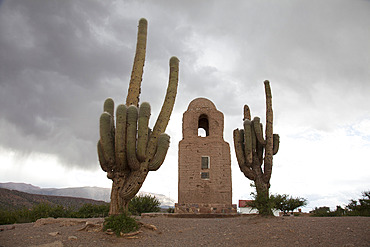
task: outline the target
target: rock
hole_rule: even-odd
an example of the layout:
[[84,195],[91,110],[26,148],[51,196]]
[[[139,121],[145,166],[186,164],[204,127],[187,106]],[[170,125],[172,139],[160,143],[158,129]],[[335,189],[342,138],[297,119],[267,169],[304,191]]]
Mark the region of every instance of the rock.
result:
[[38,245],[33,245],[29,247],[62,247],[64,246],[62,242],[60,241],[57,241],[49,243]]
[[126,238],[133,238],[131,239],[136,238],[138,237],[132,237],[138,234],[142,233],[142,231],[136,231],[134,232],[126,233],[122,233],[121,231],[120,236]]
[[69,235],[68,240],[77,240],[77,237],[75,236],[70,236]]
[[39,219],[35,222],[33,226],[36,227],[42,226],[43,225],[52,224],[56,222],[56,219],[50,217],[48,218],[43,218]]
[[58,224],[61,226],[71,226],[81,224],[87,223],[85,222],[88,220],[84,219],[66,218],[54,218],[50,217],[48,218],[43,218],[39,219],[35,222],[33,226],[35,227],[39,227],[43,225],[54,224]]
[[141,226],[154,231],[158,230],[156,226],[149,224],[144,223],[142,222],[138,222]]
[[95,232],[102,231],[103,227],[103,223],[97,223],[97,224],[87,221],[84,227],[80,229],[76,230],[79,231],[89,231],[87,232],[91,231]]
[[114,233],[112,229],[108,229],[104,232],[109,235],[113,235]]
[[59,232],[51,232],[49,233],[48,234],[48,235],[53,236],[59,235],[61,233]]
[[13,225],[11,226],[4,226],[0,227],[0,232],[3,231],[7,230],[11,230],[15,229],[15,226]]

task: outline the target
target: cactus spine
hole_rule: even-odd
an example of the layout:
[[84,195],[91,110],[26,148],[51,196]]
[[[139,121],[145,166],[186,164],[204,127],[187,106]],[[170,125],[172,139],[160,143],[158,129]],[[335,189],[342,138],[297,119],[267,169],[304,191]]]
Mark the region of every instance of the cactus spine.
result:
[[[244,128],[240,130],[236,128],[233,133],[234,145],[237,159],[240,169],[247,178],[254,181],[258,196],[268,199],[269,195],[269,191],[273,162],[273,156],[278,152],[279,146],[279,135],[273,133],[273,121],[272,96],[269,81],[264,81],[266,101],[266,120],[265,139],[263,136],[263,127],[258,116],[251,120],[251,115],[249,107],[246,104],[243,111],[244,115],[243,119],[244,123]],[[263,214],[272,214],[271,209],[269,209]]]
[[139,104],[139,99],[145,56],[147,33],[147,21],[144,19],[140,19],[138,29],[137,44],[135,57],[127,96],[126,100],[126,104],[119,104],[116,110],[116,116],[114,116],[114,103],[112,99],[108,98],[104,103],[104,111],[101,115],[100,120],[100,139],[97,146],[99,160],[102,170],[107,172],[107,177],[113,181],[111,195],[110,214],[118,214],[123,210],[127,209],[129,201],[134,197],[141,187],[149,171],[155,171],[163,164],[169,145],[170,137],[164,133],[169,121],[173,108],[177,92],[178,81],[179,61],[175,56],[170,59],[170,68],[169,83],[167,89],[167,93],[160,113],[152,133],[148,126],[151,110],[150,104],[146,102]]

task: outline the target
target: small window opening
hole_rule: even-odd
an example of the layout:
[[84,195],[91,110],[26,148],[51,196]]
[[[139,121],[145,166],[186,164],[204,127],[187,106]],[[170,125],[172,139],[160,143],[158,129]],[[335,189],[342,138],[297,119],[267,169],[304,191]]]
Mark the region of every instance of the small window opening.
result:
[[207,156],[202,156],[201,159],[201,169],[209,169],[210,167],[209,161],[209,157]]
[[201,179],[209,179],[209,172],[201,172]]
[[200,116],[198,122],[198,136],[204,137],[209,136],[209,124],[207,115],[203,114],[201,115]]

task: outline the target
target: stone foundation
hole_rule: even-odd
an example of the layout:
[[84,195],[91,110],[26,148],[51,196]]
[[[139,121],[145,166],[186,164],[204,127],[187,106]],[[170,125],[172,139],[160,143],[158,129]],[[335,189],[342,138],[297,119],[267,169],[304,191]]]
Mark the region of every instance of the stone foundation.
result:
[[216,204],[196,203],[176,203],[175,206],[175,213],[184,214],[224,214],[237,213],[237,205],[235,204]]

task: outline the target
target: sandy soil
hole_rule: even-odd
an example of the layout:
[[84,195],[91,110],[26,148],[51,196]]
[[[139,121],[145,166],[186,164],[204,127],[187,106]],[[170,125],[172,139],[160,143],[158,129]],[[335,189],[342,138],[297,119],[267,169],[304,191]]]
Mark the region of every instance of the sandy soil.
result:
[[[31,223],[0,226],[0,247],[15,246],[19,247],[32,246],[52,247],[71,246],[81,247],[86,246],[267,246],[370,246],[370,217],[335,217],[325,218],[303,217],[286,217],[264,218],[257,216],[249,216],[247,217],[223,218],[172,218],[164,217],[142,218],[140,222],[155,225],[159,230],[142,229],[143,232],[131,239],[121,238],[101,232],[87,231],[77,231],[85,226],[85,221],[72,223],[67,221],[61,221],[50,224],[41,224]],[[101,222],[102,218],[89,221]]]

